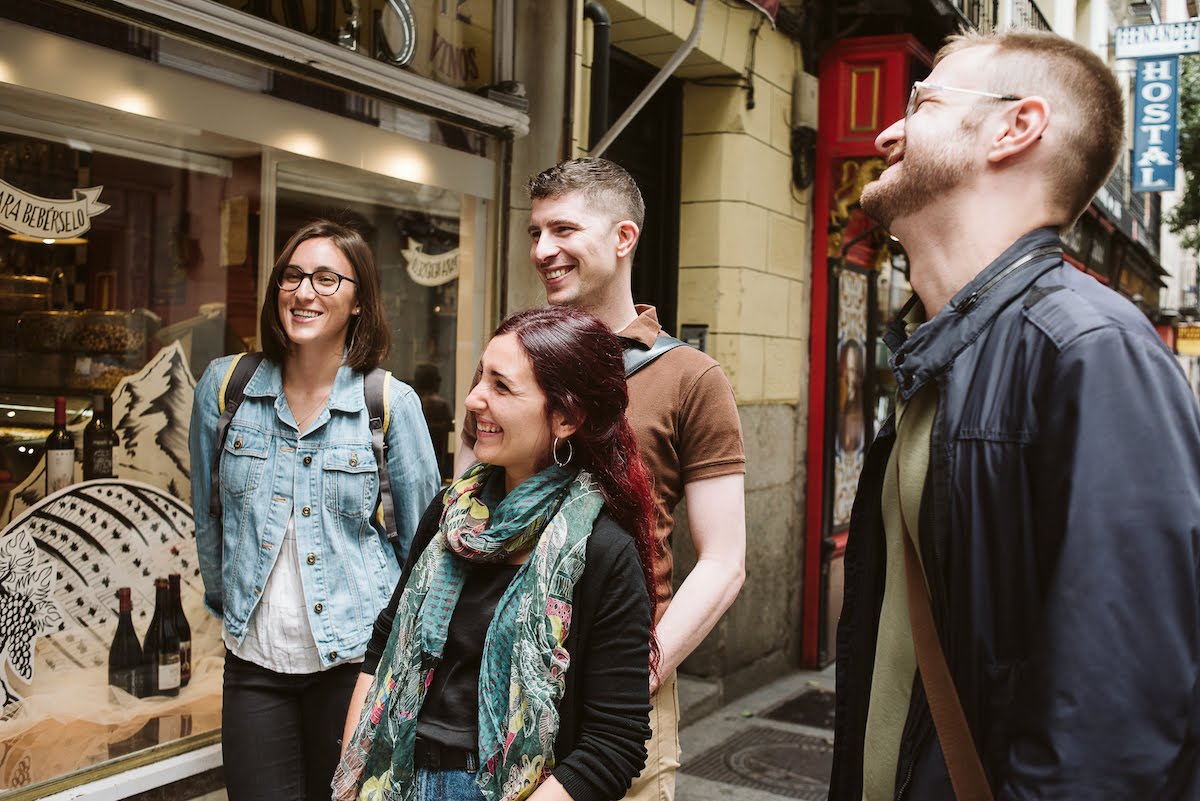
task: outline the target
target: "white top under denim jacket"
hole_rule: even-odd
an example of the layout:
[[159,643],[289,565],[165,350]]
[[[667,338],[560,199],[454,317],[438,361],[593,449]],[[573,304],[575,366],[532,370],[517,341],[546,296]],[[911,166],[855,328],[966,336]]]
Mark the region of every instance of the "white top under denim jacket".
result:
[[302,567],[297,545],[293,518],[288,522],[280,552],[264,586],[258,605],[252,614],[241,643],[223,628],[222,635],[226,648],[238,657],[275,672],[294,675],[315,673],[324,669],[326,664],[317,645],[309,622],[302,581]]
[[[212,362],[196,387],[190,432],[191,484],[198,553],[207,609],[221,619],[228,634],[241,643],[282,547],[286,529],[294,514],[304,604],[323,668],[362,657],[377,613],[386,605],[401,573],[397,555],[373,514],[378,492],[378,480],[361,374],[343,366],[338,370],[327,405],[307,432],[300,434],[283,393],[281,370],[265,359],[245,386],[244,399],[229,427],[219,473],[223,520],[219,522],[209,514],[210,476],[219,414],[217,394],[233,356]],[[419,518],[440,485],[433,449],[417,395],[410,387],[392,378],[389,395],[388,466],[403,559]]]

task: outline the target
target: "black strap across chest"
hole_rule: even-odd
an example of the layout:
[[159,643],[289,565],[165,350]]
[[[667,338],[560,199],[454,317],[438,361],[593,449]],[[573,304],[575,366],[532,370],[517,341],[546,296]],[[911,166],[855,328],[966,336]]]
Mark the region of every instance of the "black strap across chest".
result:
[[677,347],[688,345],[682,340],[669,336],[659,336],[651,346],[647,348],[641,343],[634,340],[625,340],[626,346],[624,352],[624,366],[626,378],[630,377],[669,351]]

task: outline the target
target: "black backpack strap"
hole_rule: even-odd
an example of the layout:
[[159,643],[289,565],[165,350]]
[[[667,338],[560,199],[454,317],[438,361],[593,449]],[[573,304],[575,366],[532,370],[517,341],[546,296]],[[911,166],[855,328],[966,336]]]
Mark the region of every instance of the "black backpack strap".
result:
[[624,366],[626,378],[630,377],[667,352],[677,347],[688,345],[682,340],[668,335],[658,337],[652,346],[646,348],[642,343],[632,340],[625,340],[627,345],[624,351]]
[[216,429],[216,450],[210,466],[210,514],[219,522],[222,517],[222,509],[219,488],[219,466],[230,423],[244,397],[245,387],[265,356],[260,352],[238,354],[229,365],[218,393],[218,406],[220,413]]
[[373,450],[377,465],[379,480],[379,502],[376,509],[376,519],[384,528],[390,541],[395,545],[398,535],[395,519],[394,500],[390,484],[390,475],[387,463],[387,447],[386,436],[390,422],[390,407],[389,398],[392,373],[377,367],[364,376],[364,394],[369,416]]

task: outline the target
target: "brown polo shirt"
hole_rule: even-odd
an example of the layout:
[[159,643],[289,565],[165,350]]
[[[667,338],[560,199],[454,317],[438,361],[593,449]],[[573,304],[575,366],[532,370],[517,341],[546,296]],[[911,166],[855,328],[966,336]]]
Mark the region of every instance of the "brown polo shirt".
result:
[[[692,481],[745,472],[745,458],[741,429],[734,393],[719,364],[708,355],[692,347],[675,347],[632,376],[628,382],[630,401],[626,416],[637,438],[642,456],[654,478],[658,516],[656,536],[661,548],[654,566],[660,618],[672,596],[673,556],[670,539],[675,524],[674,511],[684,493],[684,485]],[[618,335],[650,346],[662,332],[653,306],[638,306],[639,317]]]

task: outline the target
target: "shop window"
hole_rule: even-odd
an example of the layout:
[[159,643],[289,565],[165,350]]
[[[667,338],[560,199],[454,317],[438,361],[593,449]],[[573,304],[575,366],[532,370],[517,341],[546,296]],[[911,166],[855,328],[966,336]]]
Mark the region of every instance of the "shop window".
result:
[[493,2],[488,0],[358,0],[352,3],[305,0],[249,0],[217,0],[222,3],[291,29],[340,45],[365,57],[374,58],[448,85],[474,91],[492,83],[492,54]]
[[[256,296],[257,244],[245,213],[236,232],[222,213],[231,203],[247,210],[257,205],[259,159],[218,156],[147,144],[55,123],[36,132],[0,134],[0,355],[0,503],[5,534],[0,541],[0,675],[6,721],[0,724],[0,787],[17,788],[53,779],[146,748],[212,736],[220,725],[219,625],[200,609],[201,589],[187,486],[187,431],[194,378],[212,358],[244,348],[257,316],[226,301],[241,294]],[[141,643],[158,608],[171,605],[158,597],[154,579],[178,573],[182,614],[190,622],[195,656],[173,663],[189,683],[178,695],[147,700],[109,687],[110,650],[119,619],[118,587],[130,588],[131,622]],[[67,487],[49,497],[44,447],[55,416],[55,397],[62,397],[76,453],[69,457]],[[91,438],[83,427],[108,406],[119,445],[112,450],[111,476],[80,484]],[[132,670],[141,677],[151,670],[143,664]]]
[[328,218],[347,222],[363,232],[380,268],[382,295],[392,338],[391,351],[383,366],[418,392],[444,479],[450,479],[453,465],[456,362],[458,336],[460,275],[474,270],[477,256],[469,233],[476,225],[470,211],[477,206],[456,193],[388,179],[373,179],[359,171],[303,160],[279,165],[274,253],[281,251],[291,233],[312,219]]
[[[187,436],[194,384],[212,358],[258,347],[258,312],[272,261],[294,229],[319,216],[347,221],[363,230],[380,266],[393,347],[384,366],[418,391],[445,478],[451,471],[457,403],[474,365],[458,363],[457,352],[477,354],[487,320],[485,265],[495,227],[487,201],[465,193],[401,180],[218,135],[7,88],[0,98],[0,638],[0,786],[35,798],[51,783],[66,786],[215,743],[219,739],[222,654],[220,623],[203,609],[191,511]],[[143,643],[156,609],[156,577],[179,573],[181,605],[192,632],[192,680],[175,696],[137,697],[109,686],[109,656],[119,618],[118,588],[130,587],[132,628]],[[117,435],[112,479],[82,481],[84,430],[107,397]],[[68,429],[74,438],[73,483],[57,494],[47,494],[44,455],[58,396],[64,397]],[[17,201],[87,218],[78,232],[49,231],[45,237],[19,234]],[[442,172],[492,171],[492,161],[437,147]],[[425,119],[430,129],[460,130],[446,123]],[[415,145],[409,151],[416,167],[425,152]]]

